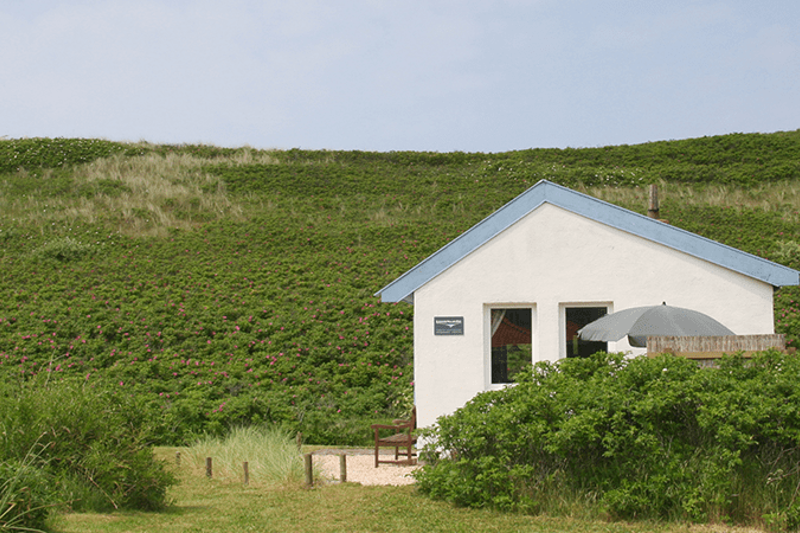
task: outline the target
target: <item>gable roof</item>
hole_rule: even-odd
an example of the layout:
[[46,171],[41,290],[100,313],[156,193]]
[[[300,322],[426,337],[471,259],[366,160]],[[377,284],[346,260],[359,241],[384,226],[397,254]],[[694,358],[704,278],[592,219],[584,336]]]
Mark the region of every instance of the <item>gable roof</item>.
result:
[[548,203],[598,222],[663,245],[775,286],[800,285],[800,272],[684,230],[545,180],[542,180],[518,196],[409,270],[376,293],[384,302],[413,301],[413,293],[419,288],[543,204]]

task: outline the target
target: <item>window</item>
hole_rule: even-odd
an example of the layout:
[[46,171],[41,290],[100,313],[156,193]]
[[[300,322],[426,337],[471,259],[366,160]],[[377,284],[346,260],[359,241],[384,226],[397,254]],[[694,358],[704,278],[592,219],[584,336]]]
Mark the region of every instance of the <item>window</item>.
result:
[[607,314],[607,307],[566,307],[566,341],[567,357],[587,357],[599,351],[607,351],[608,347],[607,342],[599,341],[587,341],[578,339],[577,334],[579,329]]
[[532,363],[532,337],[531,333],[532,311],[528,308],[497,308],[491,310],[491,383],[496,384],[513,382],[513,376]]

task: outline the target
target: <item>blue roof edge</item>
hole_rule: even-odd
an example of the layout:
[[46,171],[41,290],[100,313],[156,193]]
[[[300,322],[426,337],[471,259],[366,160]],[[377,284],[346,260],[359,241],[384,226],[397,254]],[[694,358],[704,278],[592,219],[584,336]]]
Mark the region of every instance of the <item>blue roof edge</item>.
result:
[[541,180],[518,196],[425,259],[377,292],[385,302],[413,301],[413,293],[420,287],[477,249],[485,243],[546,202],[601,223],[641,237],[762,281],[777,287],[800,284],[800,272],[726,245],[545,180]]

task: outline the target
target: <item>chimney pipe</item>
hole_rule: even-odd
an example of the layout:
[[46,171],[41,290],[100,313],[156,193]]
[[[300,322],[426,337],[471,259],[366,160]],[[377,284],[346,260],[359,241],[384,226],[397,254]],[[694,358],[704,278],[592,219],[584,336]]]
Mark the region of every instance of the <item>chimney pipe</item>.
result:
[[655,219],[659,219],[659,211],[658,192],[657,185],[651,184],[649,188],[649,198],[648,217]]

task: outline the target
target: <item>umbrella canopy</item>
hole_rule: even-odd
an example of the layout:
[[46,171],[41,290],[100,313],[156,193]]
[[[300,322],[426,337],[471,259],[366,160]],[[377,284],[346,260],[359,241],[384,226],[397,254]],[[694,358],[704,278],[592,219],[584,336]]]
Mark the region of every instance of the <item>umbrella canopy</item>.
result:
[[588,324],[578,331],[579,338],[591,341],[617,341],[627,335],[631,346],[646,347],[647,336],[716,336],[735,335],[732,331],[708,315],[689,309],[669,306],[665,302],[661,305],[632,308],[612,313]]

